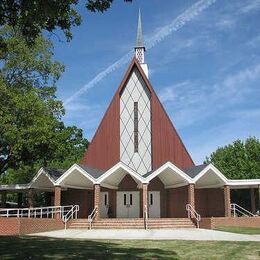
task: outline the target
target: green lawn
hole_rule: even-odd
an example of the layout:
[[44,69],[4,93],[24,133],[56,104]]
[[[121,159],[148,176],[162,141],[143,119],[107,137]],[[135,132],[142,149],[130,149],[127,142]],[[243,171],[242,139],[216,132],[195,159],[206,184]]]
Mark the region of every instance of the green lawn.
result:
[[234,233],[247,234],[260,234],[260,228],[241,227],[232,227],[224,226],[220,226],[216,228],[216,230],[230,232]]
[[225,242],[181,241],[155,241],[133,240],[129,241],[117,240],[98,240],[100,241],[58,239],[35,237],[25,237],[0,237],[0,259],[87,259],[125,259],[123,260],[132,259],[260,259],[260,243],[256,242]]

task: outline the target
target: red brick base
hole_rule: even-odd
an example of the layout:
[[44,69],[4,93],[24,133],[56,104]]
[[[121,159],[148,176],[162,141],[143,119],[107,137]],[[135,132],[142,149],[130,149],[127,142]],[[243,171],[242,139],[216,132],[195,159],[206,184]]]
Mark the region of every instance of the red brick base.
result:
[[65,227],[64,226],[63,222],[59,219],[47,219],[27,218],[0,218],[0,235],[21,235],[35,233],[62,229]]
[[203,228],[210,229],[214,229],[219,226],[230,226],[249,227],[260,227],[260,217],[213,217],[209,218],[202,218],[200,223],[200,227]]

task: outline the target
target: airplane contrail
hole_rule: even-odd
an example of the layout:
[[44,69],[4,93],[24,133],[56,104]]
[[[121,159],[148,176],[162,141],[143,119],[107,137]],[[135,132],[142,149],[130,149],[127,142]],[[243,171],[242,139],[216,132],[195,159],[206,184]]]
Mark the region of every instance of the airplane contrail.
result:
[[[146,45],[146,49],[151,49],[157,45],[167,37],[184,26],[188,22],[200,14],[204,10],[216,2],[218,0],[200,0],[187,9],[176,18],[169,24],[160,28],[153,36],[145,40]],[[91,80],[82,87],[72,95],[64,101],[64,105],[68,104],[75,99],[88,90],[92,88],[114,71],[130,61],[133,56],[133,50],[123,56],[118,60],[109,66],[104,70],[98,74]]]

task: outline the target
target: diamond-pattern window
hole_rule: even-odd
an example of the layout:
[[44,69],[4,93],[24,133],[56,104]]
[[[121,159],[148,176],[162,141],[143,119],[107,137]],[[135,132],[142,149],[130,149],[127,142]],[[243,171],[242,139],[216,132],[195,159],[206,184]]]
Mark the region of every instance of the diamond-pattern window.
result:
[[137,172],[142,175],[151,170],[151,122],[150,99],[150,93],[138,70],[135,69],[125,86],[120,99],[120,160]]

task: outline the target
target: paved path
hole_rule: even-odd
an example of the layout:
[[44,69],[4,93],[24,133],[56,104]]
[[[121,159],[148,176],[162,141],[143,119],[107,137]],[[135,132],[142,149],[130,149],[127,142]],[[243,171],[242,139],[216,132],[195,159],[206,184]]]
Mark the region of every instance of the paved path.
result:
[[200,229],[159,229],[147,230],[127,229],[129,230],[112,229],[108,230],[108,229],[91,230],[85,229],[69,229],[67,230],[62,230],[32,234],[32,236],[46,236],[56,238],[79,239],[133,239],[156,240],[199,240],[226,241],[260,241],[260,235],[250,235],[238,234],[226,232],[212,230]]

